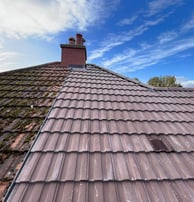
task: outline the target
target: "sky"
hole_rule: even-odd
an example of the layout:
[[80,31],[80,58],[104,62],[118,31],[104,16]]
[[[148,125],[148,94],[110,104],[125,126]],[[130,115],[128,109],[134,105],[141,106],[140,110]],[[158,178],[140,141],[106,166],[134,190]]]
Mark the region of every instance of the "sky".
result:
[[182,84],[185,87],[194,87],[194,0],[13,0],[0,0],[0,72],[56,61],[60,61],[61,53],[60,44],[64,43],[68,43],[68,38],[73,37],[78,33],[82,33],[86,41],[87,53],[87,63],[94,64],[101,66],[121,74],[130,78],[137,78],[145,84],[152,77],[169,75],[176,76],[177,82]]

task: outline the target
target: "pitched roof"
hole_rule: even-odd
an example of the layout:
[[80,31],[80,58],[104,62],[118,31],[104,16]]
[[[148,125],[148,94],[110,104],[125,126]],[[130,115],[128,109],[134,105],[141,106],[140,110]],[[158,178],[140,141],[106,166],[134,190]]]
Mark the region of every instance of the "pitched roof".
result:
[[63,85],[54,102],[32,146],[27,155],[23,164],[6,196],[6,201],[101,201],[160,201],[192,201],[194,197],[194,103],[194,89],[178,88],[174,89],[158,89],[143,85],[94,65],[87,65],[87,68],[70,68],[65,78]]
[[13,179],[14,175],[21,165],[21,161],[28,150],[44,119],[63,82],[68,70],[60,65],[56,62],[18,70],[6,72],[0,74],[0,165],[0,199],[1,199],[6,188]]

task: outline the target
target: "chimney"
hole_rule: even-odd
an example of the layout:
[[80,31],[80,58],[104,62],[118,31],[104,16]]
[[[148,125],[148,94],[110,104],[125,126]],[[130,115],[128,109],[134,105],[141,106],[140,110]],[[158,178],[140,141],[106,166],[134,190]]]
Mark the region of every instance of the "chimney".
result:
[[84,66],[86,63],[87,56],[86,52],[86,48],[83,44],[85,41],[81,34],[76,34],[76,40],[72,37],[69,38],[69,44],[61,44],[60,46],[62,50],[61,55],[61,65],[68,67],[70,65],[79,65]]

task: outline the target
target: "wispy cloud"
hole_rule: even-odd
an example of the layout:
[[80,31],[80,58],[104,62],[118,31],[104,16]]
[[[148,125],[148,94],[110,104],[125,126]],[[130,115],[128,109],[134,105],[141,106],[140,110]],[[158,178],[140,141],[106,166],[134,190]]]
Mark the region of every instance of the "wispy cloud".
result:
[[182,35],[183,35],[188,32],[192,29],[194,28],[194,13],[191,17],[191,18],[184,22],[184,24],[179,27],[177,27],[176,31],[174,30],[164,32],[159,36],[158,37],[158,41],[159,39],[160,43],[163,43],[168,42],[176,39],[176,38],[181,36]]
[[88,57],[87,61],[90,62],[94,59],[102,57],[104,54],[105,53],[113,48],[122,44],[123,44],[123,40],[119,41],[116,41],[116,38],[119,39],[120,37],[115,37],[115,38],[111,40],[110,38],[107,42],[106,40],[106,45],[105,43],[103,47],[103,45],[99,48],[91,52],[91,53]]
[[[18,54],[8,50],[11,48],[22,52],[29,40],[30,42],[28,48],[28,52],[35,48],[30,44],[34,40],[44,39],[47,41],[45,43],[54,37],[58,37],[56,33],[72,30],[80,31],[87,30],[89,27],[97,25],[104,22],[110,16],[112,11],[117,7],[119,0],[99,0],[97,4],[95,0],[25,0],[16,1],[8,0],[0,1],[0,71],[7,70],[16,67],[15,61],[19,61]],[[11,46],[9,40],[15,42],[13,46]],[[20,39],[21,46],[16,45]],[[28,66],[32,63],[31,58],[30,57]]]
[[173,42],[169,43],[163,43],[162,46],[159,42],[157,43],[151,44],[148,46],[147,44],[147,48],[143,47],[142,49],[132,50],[130,52],[134,54],[129,54],[127,51],[126,54],[118,54],[111,58],[102,62],[102,65],[106,66],[110,65],[109,67],[120,73],[127,72],[133,72],[147,67],[158,63],[167,58],[171,56],[173,56],[182,52],[189,49],[194,48],[194,37],[193,37],[182,40],[177,40]]
[[151,16],[155,15],[168,8],[172,6],[176,6],[183,2],[183,0],[172,0],[174,1],[168,0],[155,0],[151,1],[148,5],[148,10],[146,15],[150,17]]
[[0,52],[0,62],[1,62],[11,57],[14,57],[18,55],[18,53],[14,52]]
[[173,30],[164,32],[160,35],[158,37],[159,42],[162,44],[168,42],[169,42],[176,39],[178,37],[182,36],[186,33],[190,32],[191,29],[194,29],[194,13],[191,18],[182,25],[175,30],[177,31]]
[[174,31],[169,31],[162,33],[158,38],[160,44],[161,42],[161,44],[174,40],[178,35],[178,33]]
[[130,18],[125,18],[119,21],[119,22],[116,24],[120,26],[129,25],[133,24],[138,17],[139,16],[135,15]]
[[[185,34],[189,34],[190,29],[194,22],[194,17],[192,16],[185,24],[179,27],[175,30],[167,31],[160,34],[156,39],[154,43],[150,44],[146,42],[140,43],[140,47],[133,49],[128,50],[128,48],[121,53],[113,56],[114,57],[103,60],[101,65],[111,68],[120,73],[133,72],[159,63],[165,60],[171,56],[176,56],[180,58],[189,57],[188,53],[181,54],[185,51],[194,48],[194,38],[192,35],[182,38]],[[160,19],[153,21],[147,21],[144,25],[139,27],[143,28],[142,34],[148,28],[146,27],[152,26],[159,23],[164,19]],[[185,30],[185,26],[189,28]],[[133,35],[134,37],[137,35]]]
[[126,31],[121,33],[111,34],[101,43],[100,48],[96,49],[97,50],[92,51],[88,58],[88,60],[89,62],[95,59],[102,57],[105,53],[109,51],[113,48],[121,45],[132,40],[134,38],[142,34],[152,26],[154,26],[158,24],[164,20],[166,16],[162,16],[162,17],[155,19],[157,20],[152,20],[146,21],[141,25],[140,25],[136,28],[135,29]]
[[38,0],[21,0],[19,1],[8,0],[4,1],[0,1],[0,35],[15,38],[20,38],[30,36],[38,36],[48,38],[50,33],[52,34],[69,29],[77,28],[79,30],[84,30],[88,28],[88,26],[95,24],[99,18],[103,21],[103,17],[106,17],[109,9],[113,7],[113,6],[118,0],[111,1],[111,7],[110,5],[110,1],[105,1],[99,0],[97,4],[95,0],[50,0],[46,1]]
[[0,72],[6,71],[12,69],[11,66],[12,65],[16,65],[12,62],[11,61],[12,59],[19,55],[19,53],[6,51],[4,52],[1,51],[0,54]]
[[121,54],[117,55],[114,57],[108,60],[103,61],[103,66],[109,66],[107,67],[114,65],[116,63],[118,66],[121,62],[122,64],[124,60],[125,62],[128,58],[132,58],[134,55],[135,57],[136,51],[132,49],[128,49],[130,50],[126,50]]
[[191,18],[183,25],[182,30],[183,31],[188,31],[194,28],[194,13]]

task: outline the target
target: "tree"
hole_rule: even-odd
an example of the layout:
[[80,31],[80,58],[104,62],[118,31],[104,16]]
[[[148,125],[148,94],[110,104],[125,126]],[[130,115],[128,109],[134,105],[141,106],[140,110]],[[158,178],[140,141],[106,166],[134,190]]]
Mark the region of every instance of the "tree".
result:
[[176,77],[174,76],[161,76],[159,77],[153,77],[149,79],[148,84],[152,86],[159,87],[182,87],[181,84],[176,82]]

